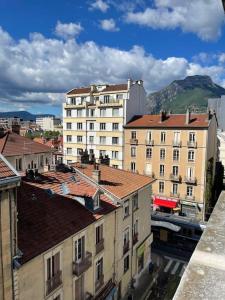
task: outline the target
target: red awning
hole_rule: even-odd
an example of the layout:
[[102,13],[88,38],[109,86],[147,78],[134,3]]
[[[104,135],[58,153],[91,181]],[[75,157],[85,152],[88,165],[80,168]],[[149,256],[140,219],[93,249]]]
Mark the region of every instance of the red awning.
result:
[[157,196],[154,200],[154,205],[161,206],[169,208],[176,208],[177,204],[178,201],[174,199],[165,199],[157,198]]

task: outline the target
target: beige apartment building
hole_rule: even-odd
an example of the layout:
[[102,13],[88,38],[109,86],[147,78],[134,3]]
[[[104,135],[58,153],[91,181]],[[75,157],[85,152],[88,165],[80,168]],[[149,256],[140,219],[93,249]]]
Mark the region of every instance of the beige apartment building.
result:
[[[150,214],[151,210],[151,185],[153,181],[150,177],[144,176],[98,164],[93,165],[76,163],[71,171],[63,172],[50,171],[39,174],[38,178],[23,177],[17,192],[17,200],[11,210],[6,211],[0,229],[2,236],[3,228],[7,229],[7,239],[10,234],[10,218],[17,215],[18,224],[14,223],[14,232],[12,240],[0,240],[4,244],[2,249],[6,249],[3,259],[9,270],[4,278],[0,277],[0,286],[8,287],[8,294],[4,294],[2,300],[41,300],[55,300],[112,299],[121,299],[128,291],[130,284],[137,286],[141,276],[151,260],[151,246],[152,240]],[[4,182],[10,174],[2,173]],[[11,248],[16,249],[14,257],[10,254]],[[10,201],[10,195],[6,193],[6,201]],[[15,170],[17,181],[19,180]]]
[[204,219],[210,205],[210,201],[215,172],[217,141],[216,135],[217,123],[215,115],[210,114],[191,114],[188,110],[187,113],[182,115],[168,114],[162,112],[158,115],[147,115],[137,116],[125,125],[125,151],[124,160],[125,169],[154,177],[156,180],[153,184],[153,205],[154,209],[181,214],[199,219]]
[[66,95],[66,101],[63,105],[63,124],[64,146],[64,163],[76,162],[80,154],[86,149],[89,154],[94,154],[96,158],[107,155],[110,159],[111,166],[118,168],[123,168],[124,138],[123,126],[136,114],[144,114],[146,105],[146,93],[141,80],[137,81],[128,80],[127,84],[108,85],[110,84],[94,84],[88,87],[76,88],[70,91]]

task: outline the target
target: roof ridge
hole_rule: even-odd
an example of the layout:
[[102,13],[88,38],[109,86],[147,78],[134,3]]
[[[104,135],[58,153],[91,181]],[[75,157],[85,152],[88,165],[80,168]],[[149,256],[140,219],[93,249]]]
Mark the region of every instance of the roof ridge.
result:
[[4,138],[2,138],[4,143],[1,149],[1,153],[3,153],[6,143],[7,139],[8,141],[9,131],[7,131],[3,137]]

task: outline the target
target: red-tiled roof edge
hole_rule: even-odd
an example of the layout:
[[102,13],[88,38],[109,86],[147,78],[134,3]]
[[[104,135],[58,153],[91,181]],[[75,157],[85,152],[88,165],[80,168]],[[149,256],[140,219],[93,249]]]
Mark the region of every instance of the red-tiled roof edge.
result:
[[9,179],[12,178],[14,179],[15,177],[18,178],[19,181],[21,178],[21,177],[14,167],[10,164],[6,158],[0,153],[0,160],[2,160],[9,169],[13,172],[15,176],[11,177],[5,177]]
[[3,143],[1,146],[0,153],[3,153],[5,145],[6,145],[6,141],[7,141],[9,135],[9,131],[5,132],[4,136],[1,137],[0,140],[4,142]]
[[[66,91],[66,95],[74,94],[72,93],[75,92],[77,90],[86,90],[83,93],[83,94],[86,94],[90,92],[91,90],[91,86],[87,86],[85,87],[80,87],[74,88],[70,90],[67,93]],[[102,91],[103,93],[106,88],[106,90],[109,89],[111,87],[123,86],[127,86],[127,83],[122,83],[118,84],[100,84],[98,85],[104,85],[107,87],[103,89]],[[77,94],[82,94],[82,93],[81,91],[80,93]],[[97,86],[98,84],[94,84]],[[122,88],[121,90],[123,90]]]

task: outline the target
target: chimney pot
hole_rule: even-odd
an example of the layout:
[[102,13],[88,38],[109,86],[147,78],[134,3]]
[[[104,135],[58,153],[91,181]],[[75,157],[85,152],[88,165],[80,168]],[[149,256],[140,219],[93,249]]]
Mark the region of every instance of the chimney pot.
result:
[[191,113],[189,109],[187,109],[186,114],[186,124],[189,124],[190,122],[191,117]]
[[92,178],[98,183],[100,183],[101,179],[101,172],[99,168],[99,165],[95,163],[94,166],[94,168],[92,174]]

